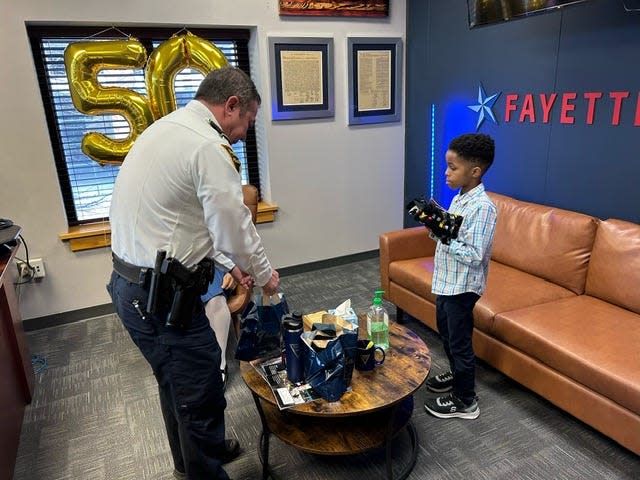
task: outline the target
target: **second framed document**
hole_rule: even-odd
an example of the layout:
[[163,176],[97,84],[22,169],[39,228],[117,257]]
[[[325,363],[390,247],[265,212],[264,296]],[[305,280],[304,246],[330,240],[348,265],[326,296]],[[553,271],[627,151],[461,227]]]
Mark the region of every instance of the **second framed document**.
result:
[[330,117],[334,116],[333,67],[333,39],[316,37],[297,37],[293,38],[277,37],[269,37],[270,71],[272,106],[272,120],[285,120],[311,118]]
[[402,42],[401,38],[348,37],[348,70],[349,92],[349,124],[368,124],[399,121],[401,112],[401,92]]

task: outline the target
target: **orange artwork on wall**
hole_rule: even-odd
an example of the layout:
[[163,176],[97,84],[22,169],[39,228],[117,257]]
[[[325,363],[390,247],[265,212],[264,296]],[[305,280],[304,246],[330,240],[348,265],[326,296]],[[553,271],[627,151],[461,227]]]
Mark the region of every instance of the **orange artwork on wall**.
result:
[[280,15],[284,15],[299,16],[303,15],[316,16],[349,16],[372,17],[387,17],[389,14],[389,0],[337,0],[333,1],[325,0],[279,0],[279,11]]

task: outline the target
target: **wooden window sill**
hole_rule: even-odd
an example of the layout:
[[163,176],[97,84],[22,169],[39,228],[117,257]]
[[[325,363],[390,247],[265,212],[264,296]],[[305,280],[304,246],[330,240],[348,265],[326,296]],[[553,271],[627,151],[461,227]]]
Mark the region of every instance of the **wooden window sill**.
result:
[[[99,222],[70,227],[67,232],[61,233],[59,236],[62,241],[69,242],[69,246],[72,251],[80,251],[104,247],[109,247],[111,238],[110,224],[107,220],[103,222]],[[256,224],[273,222],[278,208],[278,204],[269,204],[259,201]]]

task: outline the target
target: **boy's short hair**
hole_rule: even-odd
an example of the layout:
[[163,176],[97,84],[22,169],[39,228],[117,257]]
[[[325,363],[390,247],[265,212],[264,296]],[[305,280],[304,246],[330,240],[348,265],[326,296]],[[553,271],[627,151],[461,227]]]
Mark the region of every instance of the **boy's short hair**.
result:
[[495,142],[490,136],[483,134],[473,133],[463,134],[451,140],[448,149],[458,154],[463,159],[480,167],[483,174],[489,169],[493,162],[495,151]]

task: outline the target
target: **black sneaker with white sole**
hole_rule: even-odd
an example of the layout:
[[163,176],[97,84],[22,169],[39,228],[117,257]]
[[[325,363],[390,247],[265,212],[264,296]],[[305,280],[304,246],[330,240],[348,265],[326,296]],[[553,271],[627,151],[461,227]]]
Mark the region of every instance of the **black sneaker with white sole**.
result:
[[430,378],[425,383],[428,390],[437,393],[445,393],[451,391],[453,384],[453,373],[449,371]]
[[452,394],[447,395],[431,399],[426,399],[424,406],[426,411],[439,418],[453,418],[474,419],[478,418],[480,412],[476,398],[470,405],[466,405],[459,399]]

